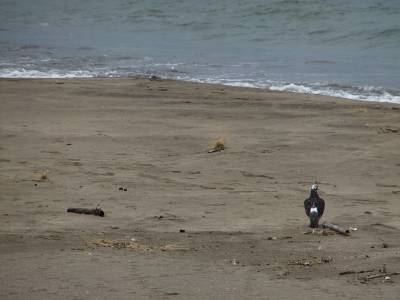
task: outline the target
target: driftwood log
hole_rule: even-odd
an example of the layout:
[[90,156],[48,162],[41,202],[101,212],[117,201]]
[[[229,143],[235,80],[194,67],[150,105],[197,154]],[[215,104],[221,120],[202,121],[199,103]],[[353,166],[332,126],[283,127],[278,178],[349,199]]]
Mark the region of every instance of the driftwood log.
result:
[[361,277],[359,278],[362,280],[367,281],[372,279],[385,277],[389,276],[387,277],[398,275],[400,275],[400,272],[395,272],[391,273],[385,273],[377,274]]
[[99,208],[92,209],[82,208],[68,208],[67,211],[68,212],[82,214],[94,215],[97,216],[104,217],[104,215],[105,215],[103,210]]
[[322,225],[323,228],[328,228],[334,231],[344,235],[349,235],[351,230],[342,228],[340,226],[333,224],[325,222]]

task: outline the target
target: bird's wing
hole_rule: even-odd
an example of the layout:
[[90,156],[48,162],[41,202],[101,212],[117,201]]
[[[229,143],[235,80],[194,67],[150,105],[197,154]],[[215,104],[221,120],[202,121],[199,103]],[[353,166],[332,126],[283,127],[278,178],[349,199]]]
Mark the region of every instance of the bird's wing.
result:
[[307,216],[309,216],[311,207],[311,202],[310,198],[308,198],[304,201],[304,205],[305,211]]
[[322,216],[324,212],[325,204],[325,203],[324,199],[320,198],[319,197],[317,204],[319,216]]

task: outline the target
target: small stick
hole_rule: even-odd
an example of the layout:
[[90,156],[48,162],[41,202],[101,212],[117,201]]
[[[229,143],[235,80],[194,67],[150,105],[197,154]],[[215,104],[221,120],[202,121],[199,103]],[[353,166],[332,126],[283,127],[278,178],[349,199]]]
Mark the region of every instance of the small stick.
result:
[[362,280],[367,281],[372,279],[384,277],[389,276],[389,277],[391,276],[400,275],[400,272],[395,272],[391,273],[388,273],[376,274],[363,277],[359,278]]
[[92,209],[82,208],[68,208],[67,211],[68,212],[82,214],[94,215],[97,216],[104,217],[104,215],[105,215],[103,210],[99,208]]
[[323,228],[328,228],[334,231],[344,235],[348,235],[350,234],[350,230],[341,228],[337,225],[329,223],[324,222],[322,225]]

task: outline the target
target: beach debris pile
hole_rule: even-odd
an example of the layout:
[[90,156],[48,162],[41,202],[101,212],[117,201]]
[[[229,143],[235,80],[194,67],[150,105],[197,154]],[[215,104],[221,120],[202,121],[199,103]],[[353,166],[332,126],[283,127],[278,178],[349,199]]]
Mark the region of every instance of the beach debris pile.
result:
[[182,246],[175,244],[167,244],[159,246],[149,245],[144,244],[137,241],[137,240],[133,238],[130,240],[121,240],[99,239],[88,242],[87,243],[88,246],[102,247],[116,249],[118,250],[123,249],[127,249],[137,251],[166,251],[164,252],[171,251],[189,251],[190,248]]
[[329,263],[334,260],[333,259],[333,258],[329,256],[325,256],[321,257],[314,257],[297,259],[293,260],[289,260],[287,263],[287,265],[295,265],[308,267],[314,265],[318,264]]

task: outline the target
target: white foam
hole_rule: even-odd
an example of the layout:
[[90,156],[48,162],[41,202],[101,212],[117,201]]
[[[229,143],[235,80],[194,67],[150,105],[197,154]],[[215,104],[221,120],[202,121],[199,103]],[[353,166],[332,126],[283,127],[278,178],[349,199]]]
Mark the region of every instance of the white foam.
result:
[[263,82],[253,81],[242,79],[212,79],[210,78],[196,79],[185,77],[180,77],[176,79],[187,81],[226,85],[239,87],[260,88],[267,88],[276,91],[284,91],[297,93],[321,95],[343,98],[353,100],[367,101],[386,102],[400,104],[400,96],[393,95],[383,89],[384,88],[366,86],[362,87],[359,86],[355,87],[361,93],[347,91],[336,88],[324,87],[323,85],[315,87],[306,86],[306,85],[290,83],[291,84],[280,84],[276,82],[269,81]]
[[0,70],[0,78],[85,78],[96,77],[95,73],[87,71],[71,71],[63,73],[59,71],[54,70],[52,71],[48,71],[44,72],[36,70],[29,70],[22,68],[20,69],[4,69]]
[[[335,88],[316,84],[312,87],[307,85],[290,83],[288,84],[282,84],[270,81],[260,81],[237,78],[236,79],[222,78],[194,78],[186,76],[176,76],[175,79],[179,80],[215,84],[221,84],[230,86],[254,88],[268,88],[271,90],[330,96],[354,100],[368,101],[385,102],[400,104],[400,96],[393,95],[382,88],[366,86],[360,87],[355,87],[354,91],[350,89],[340,89],[340,87]],[[14,69],[6,68],[0,70],[0,78],[82,78],[105,77],[113,77],[124,76],[116,72],[102,69],[96,71],[82,70],[63,71],[59,70],[52,70],[44,71],[25,69],[26,68]],[[162,65],[173,68],[179,64],[166,63]]]
[[[281,91],[286,91],[290,92],[312,94],[330,96],[348,99],[355,100],[385,102],[400,104],[400,96],[393,95],[386,91],[383,91],[379,94],[373,93],[365,95],[366,94],[358,94],[354,92],[351,92],[338,89],[334,89],[326,87],[313,88],[303,85],[295,84],[291,83],[291,84],[280,85],[276,85],[270,86],[270,90]],[[359,87],[357,88],[362,89],[365,91],[374,91],[378,88],[370,87]]]

